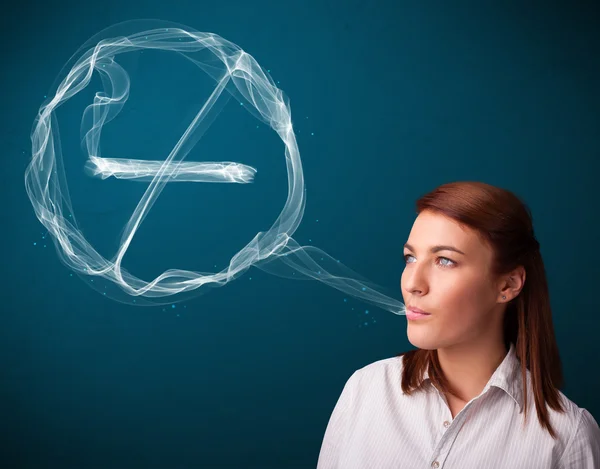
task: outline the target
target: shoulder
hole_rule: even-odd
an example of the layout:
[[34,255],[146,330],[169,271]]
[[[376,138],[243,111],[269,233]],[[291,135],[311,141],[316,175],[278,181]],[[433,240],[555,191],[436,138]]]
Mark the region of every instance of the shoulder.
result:
[[[580,407],[566,396],[563,392],[559,391],[559,396],[564,412],[560,412],[547,406],[549,420],[552,427],[556,430],[558,438],[556,448],[561,456],[557,468],[572,468],[583,469],[600,467],[600,428],[596,420],[587,409]],[[535,413],[532,400],[528,400],[529,412]],[[528,386],[528,391],[532,397],[533,390]],[[545,435],[547,431],[543,430]]]
[[600,467],[600,428],[597,422],[590,412],[586,408],[581,408],[565,397],[565,401],[569,403],[569,420],[572,422],[570,435],[568,439],[558,467],[563,468],[585,468]]
[[588,410],[584,408],[579,408],[580,414],[579,420],[577,428],[577,433],[585,439],[593,439],[600,446],[600,428],[596,420]]
[[382,359],[370,363],[356,370],[355,374],[368,377],[375,377],[385,375],[389,373],[396,373],[402,370],[403,360],[400,356],[391,357]]
[[[556,428],[561,430],[566,440],[572,438],[582,424],[585,426],[595,422],[589,411],[579,406],[565,395],[562,391],[558,390],[558,396],[564,412],[556,410],[547,405],[546,406],[550,423]],[[527,389],[528,395],[528,412],[535,414],[536,412],[534,400],[534,392],[528,371]],[[591,417],[591,422],[587,420]]]
[[346,386],[357,392],[369,389],[385,387],[386,384],[396,383],[400,379],[402,370],[403,362],[402,357],[398,356],[381,359],[363,366],[355,370],[348,380]]

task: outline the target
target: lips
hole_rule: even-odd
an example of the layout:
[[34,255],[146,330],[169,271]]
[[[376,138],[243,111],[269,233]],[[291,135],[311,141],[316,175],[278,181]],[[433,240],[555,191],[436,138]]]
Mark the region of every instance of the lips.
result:
[[424,314],[428,315],[431,314],[427,312],[418,308],[410,306],[411,307],[407,307],[408,310],[414,313],[420,314]]

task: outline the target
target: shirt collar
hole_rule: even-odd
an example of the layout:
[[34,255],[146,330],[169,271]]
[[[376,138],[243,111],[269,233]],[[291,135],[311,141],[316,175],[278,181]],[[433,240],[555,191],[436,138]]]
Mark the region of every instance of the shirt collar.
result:
[[[516,348],[511,341],[509,350],[501,363],[496,369],[483,390],[481,394],[486,393],[490,387],[495,386],[505,391],[516,403],[519,409],[520,414],[523,410],[522,406],[523,382],[520,367],[520,362],[516,355]],[[426,367],[423,377],[424,381],[430,381],[428,370]]]

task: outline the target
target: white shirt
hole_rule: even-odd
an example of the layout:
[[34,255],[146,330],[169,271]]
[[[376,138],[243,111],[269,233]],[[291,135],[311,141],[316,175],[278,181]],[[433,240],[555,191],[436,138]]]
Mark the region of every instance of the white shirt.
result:
[[528,398],[527,426],[523,427],[523,383],[514,344],[490,379],[480,395],[472,399],[453,419],[445,397],[431,382],[426,371],[424,377],[429,383],[423,392],[416,391],[412,396],[404,395],[400,385],[403,357],[393,357],[374,362],[354,372],[347,381],[332,413],[324,436],[317,464],[317,469],[519,469],[600,469],[600,428],[590,412],[577,406],[559,391],[559,395],[564,403],[567,413],[561,414],[548,407],[550,421],[558,437],[555,441],[540,424],[535,410],[529,370],[527,370]]

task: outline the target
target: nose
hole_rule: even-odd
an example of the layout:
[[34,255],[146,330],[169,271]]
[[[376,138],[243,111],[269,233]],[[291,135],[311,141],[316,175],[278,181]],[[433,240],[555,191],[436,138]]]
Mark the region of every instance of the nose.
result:
[[420,295],[424,294],[427,290],[427,284],[426,273],[424,273],[423,269],[419,268],[414,265],[411,265],[410,268],[405,268],[402,274],[401,281],[401,290],[406,291],[413,295]]

